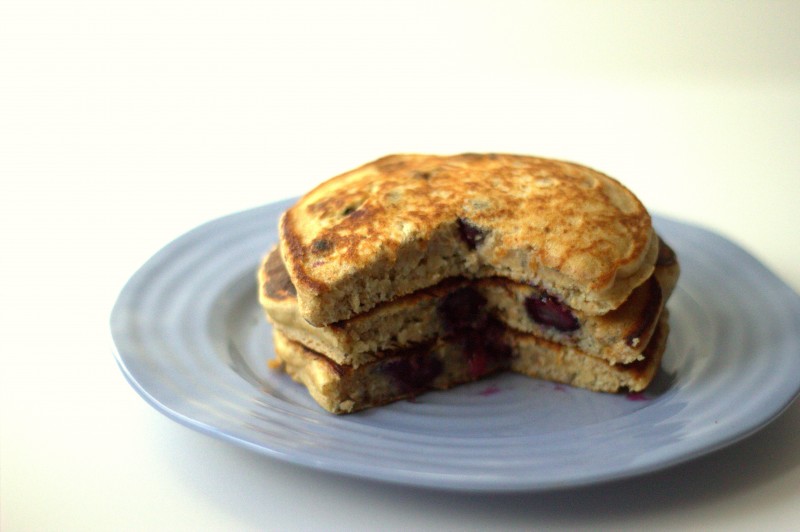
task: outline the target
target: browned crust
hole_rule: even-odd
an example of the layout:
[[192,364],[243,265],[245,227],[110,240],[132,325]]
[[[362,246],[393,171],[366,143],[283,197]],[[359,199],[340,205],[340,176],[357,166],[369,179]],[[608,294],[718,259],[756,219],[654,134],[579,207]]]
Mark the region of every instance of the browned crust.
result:
[[678,263],[676,254],[672,248],[659,236],[659,248],[655,266],[666,267],[676,266]]
[[293,346],[296,349],[301,350],[304,356],[317,360],[326,366],[339,377],[344,377],[353,372],[353,367],[348,365],[342,365],[337,363],[324,355],[313,350],[298,342],[286,338],[286,342]]
[[[579,201],[559,200],[558,215],[552,222],[558,225],[534,228],[542,238],[537,260],[543,266],[563,273],[573,267],[572,258],[582,254],[601,266],[592,279],[580,280],[593,289],[609,285],[623,268],[644,256],[652,233],[651,219],[641,202],[615,179],[581,165],[534,157],[499,154],[463,154],[448,157],[409,155],[390,155],[340,175],[316,187],[283,215],[280,225],[281,253],[298,290],[319,295],[331,290],[333,279],[320,274],[317,266],[329,260],[336,265],[350,265],[360,269],[371,255],[361,248],[365,234],[376,238],[385,233],[387,221],[395,214],[383,203],[371,200],[376,189],[385,195],[395,187],[401,187],[416,200],[425,198],[424,202],[406,204],[400,209],[403,217],[414,225],[431,231],[442,224],[452,224],[460,216],[479,226],[491,229],[496,220],[516,220],[521,213],[553,208],[547,196],[530,196],[524,199],[512,193],[506,193],[496,208],[481,211],[465,212],[461,199],[466,197],[461,182],[473,167],[503,184],[514,182],[518,165],[523,165],[528,173],[558,178],[564,198],[577,197]],[[619,242],[609,238],[593,238],[580,243],[580,236],[608,223],[630,235],[623,252]],[[579,221],[587,215],[581,198],[587,195],[584,179],[598,179],[590,198],[596,202],[585,226]],[[510,249],[530,240],[525,232],[530,229],[515,227],[520,234],[508,237],[504,245]],[[483,183],[477,178],[468,185],[488,197],[498,193],[491,183]],[[336,222],[309,233],[307,220],[335,216]],[[391,257],[400,243],[395,239],[380,239],[380,252]],[[444,190],[454,191],[456,196],[436,197],[431,193]],[[349,183],[348,179],[354,179],[355,188],[336,187],[335,182]],[[569,242],[568,253],[560,243],[550,247],[550,239]],[[621,209],[615,204],[621,201],[625,207]]]
[[637,290],[644,293],[644,299],[645,303],[642,307],[637,319],[625,333],[625,343],[631,347],[636,347],[641,342],[647,342],[651,334],[657,323],[663,307],[664,301],[661,288],[657,279],[654,274],[645,284]]
[[278,252],[274,249],[268,255],[262,266],[265,270],[266,275],[263,277],[264,281],[262,286],[264,293],[267,297],[278,301],[291,298],[296,298],[297,293],[294,285],[291,280]]
[[313,293],[318,294],[328,290],[328,285],[309,275],[306,269],[303,265],[306,260],[306,249],[293,225],[293,211],[287,210],[281,217],[279,226],[280,238],[282,243],[281,250],[283,261],[291,270],[294,284],[296,286],[300,285]]
[[643,358],[639,360],[621,366],[626,371],[638,377],[646,376],[649,372],[651,378],[655,370],[654,366],[658,366],[661,360],[669,331],[666,310],[665,315],[658,323],[643,352]]

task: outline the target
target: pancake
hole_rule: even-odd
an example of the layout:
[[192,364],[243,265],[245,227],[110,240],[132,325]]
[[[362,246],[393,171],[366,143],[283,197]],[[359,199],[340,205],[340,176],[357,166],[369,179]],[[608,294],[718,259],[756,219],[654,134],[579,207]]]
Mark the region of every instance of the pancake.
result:
[[475,381],[499,370],[508,368],[509,356],[492,350],[494,356],[477,363],[465,354],[460,343],[444,341],[399,351],[382,353],[371,362],[357,367],[337,364],[323,355],[287,338],[276,330],[274,336],[276,356],[281,368],[294,380],[304,385],[317,403],[327,411],[338,414],[353,412],[413,397],[427,391],[436,389],[443,390],[462,384]]
[[666,320],[662,320],[646,351],[644,360],[627,365],[611,365],[600,359],[583,354],[579,350],[506,329],[497,335],[452,337],[439,340],[433,344],[382,354],[370,362],[356,368],[338,364],[323,355],[289,339],[278,331],[274,331],[275,349],[279,365],[294,380],[304,385],[317,403],[330,413],[345,414],[413,397],[430,390],[443,390],[483,378],[500,370],[508,369],[538,378],[602,392],[640,391],[646,387],[657,370],[665,347],[667,332]]
[[640,359],[632,363],[612,365],[606,361],[586,354],[574,348],[553,343],[532,335],[526,335],[508,331],[514,354],[510,367],[511,371],[533,377],[599,392],[642,392],[650,384],[658,369],[666,347],[669,330],[667,311],[665,310]]
[[304,385],[324,410],[345,414],[473,381],[501,370],[601,392],[642,391],[651,383],[663,356],[669,329],[666,305],[681,271],[675,252],[655,234],[650,216],[636,197],[616,180],[582,165],[527,156],[492,154],[439,155],[390,155],[328,180],[308,193],[281,215],[278,245],[266,255],[258,271],[259,300],[273,328],[276,358],[271,364]]
[[301,317],[316,326],[339,322],[365,312],[383,303],[457,277],[472,279],[499,277],[539,287],[557,300],[585,314],[602,315],[621,306],[635,288],[652,276],[659,246],[648,213],[636,197],[616,180],[578,164],[526,156],[495,154],[468,154],[445,156],[403,154],[385,157],[333,178],[316,187],[285,212],[280,220],[280,252],[295,290]]

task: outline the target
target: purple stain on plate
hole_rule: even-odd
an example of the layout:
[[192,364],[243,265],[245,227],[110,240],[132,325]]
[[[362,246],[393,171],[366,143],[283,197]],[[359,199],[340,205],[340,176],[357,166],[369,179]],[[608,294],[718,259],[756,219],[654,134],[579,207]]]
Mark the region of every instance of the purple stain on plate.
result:
[[484,396],[489,396],[494,395],[502,391],[501,390],[500,388],[494,385],[490,385],[479,393],[479,395]]
[[567,391],[566,386],[565,386],[561,384],[555,384],[554,386],[554,390],[557,391],[561,392],[565,392]]
[[630,401],[648,401],[651,399],[640,392],[635,393],[629,393],[626,395],[626,399]]

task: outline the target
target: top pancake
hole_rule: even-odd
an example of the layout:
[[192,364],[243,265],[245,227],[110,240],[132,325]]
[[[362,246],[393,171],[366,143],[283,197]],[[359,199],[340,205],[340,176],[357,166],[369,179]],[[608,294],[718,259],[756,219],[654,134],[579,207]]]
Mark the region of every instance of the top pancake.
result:
[[652,275],[658,247],[649,215],[639,200],[616,180],[583,166],[555,160],[504,154],[465,154],[453,156],[390,155],[333,178],[313,189],[282,215],[280,226],[280,252],[296,290],[301,315],[316,326],[349,318],[381,303],[456,276],[472,278],[499,276],[540,286],[572,307],[591,314],[603,314],[619,306],[635,287]]

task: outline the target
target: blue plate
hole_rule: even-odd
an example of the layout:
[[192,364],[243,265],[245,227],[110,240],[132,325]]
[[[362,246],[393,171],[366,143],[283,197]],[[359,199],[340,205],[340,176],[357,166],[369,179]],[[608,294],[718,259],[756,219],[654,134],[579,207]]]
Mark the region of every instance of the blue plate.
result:
[[136,391],[159,411],[186,426],[275,458],[332,472],[409,485],[476,491],[543,490],[584,485],[642,474],[694,458],[734,442],[758,430],[781,413],[800,392],[800,297],[741,248],[709,231],[657,217],[656,229],[676,251],[682,266],[681,280],[669,303],[671,332],[661,370],[646,394],[626,396],[594,393],[510,374],[348,416],[333,416],[320,409],[301,386],[265,365],[273,356],[271,330],[258,306],[255,273],[261,257],[277,240],[277,219],[290,202],[280,202],[212,221],[177,239],[151,258],[126,284],[111,314],[111,328],[118,364]]

